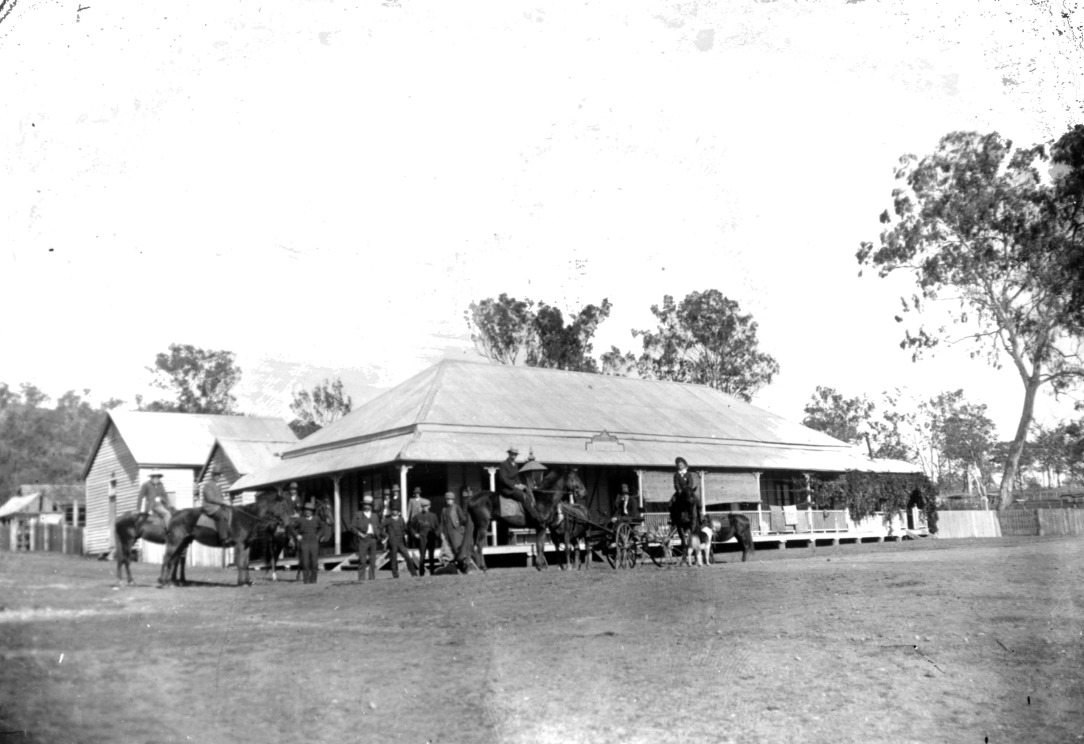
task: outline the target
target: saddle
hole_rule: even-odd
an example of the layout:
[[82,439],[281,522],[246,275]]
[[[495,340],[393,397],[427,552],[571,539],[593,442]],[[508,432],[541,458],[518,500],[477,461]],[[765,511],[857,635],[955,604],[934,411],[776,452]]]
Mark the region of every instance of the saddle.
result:
[[526,515],[522,504],[515,500],[499,495],[499,515],[504,519],[519,517],[525,519]]
[[[201,511],[197,520],[196,526],[205,528],[217,532],[217,524],[214,517]],[[228,508],[224,508],[219,511],[226,513],[226,522],[228,526],[232,525],[232,520],[233,510]]]

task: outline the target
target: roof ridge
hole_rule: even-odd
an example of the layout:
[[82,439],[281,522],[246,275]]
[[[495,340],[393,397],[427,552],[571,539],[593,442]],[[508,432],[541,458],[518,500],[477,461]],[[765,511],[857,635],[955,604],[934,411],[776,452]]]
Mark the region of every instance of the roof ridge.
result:
[[440,388],[440,383],[444,375],[445,367],[445,362],[450,360],[442,360],[436,364],[437,368],[430,383],[429,389],[421,406],[417,418],[414,423],[416,425],[425,421],[434,402],[436,395]]

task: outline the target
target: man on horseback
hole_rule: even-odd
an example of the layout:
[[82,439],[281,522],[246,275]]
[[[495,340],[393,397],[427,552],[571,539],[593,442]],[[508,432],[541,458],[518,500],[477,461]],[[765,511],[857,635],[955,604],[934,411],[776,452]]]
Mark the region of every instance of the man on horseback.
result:
[[153,513],[163,520],[163,526],[167,525],[172,514],[172,506],[162,481],[163,474],[159,472],[151,472],[148,481],[143,484],[140,490],[138,500],[138,511],[144,513]]
[[215,520],[220,540],[224,546],[231,543],[229,531],[229,506],[224,499],[222,492],[216,480],[221,472],[219,464],[212,465],[211,478],[201,486],[200,491],[202,512]]
[[543,522],[537,510],[533,496],[527,486],[519,482],[519,469],[516,463],[516,458],[519,453],[515,447],[510,447],[507,451],[508,457],[500,463],[497,473],[497,479],[498,493],[502,496],[516,501],[522,505],[526,514],[537,523]]
[[687,492],[690,498],[696,500],[698,485],[692,472],[688,470],[688,464],[684,457],[677,457],[675,461],[677,468],[673,478],[674,488],[674,493],[669,502],[668,506],[672,507],[677,496],[683,492]]

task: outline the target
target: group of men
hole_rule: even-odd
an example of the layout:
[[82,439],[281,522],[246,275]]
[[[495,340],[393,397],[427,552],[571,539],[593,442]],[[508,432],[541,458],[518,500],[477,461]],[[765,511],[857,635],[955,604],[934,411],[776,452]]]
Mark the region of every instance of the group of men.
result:
[[[441,545],[441,564],[446,565],[461,557],[468,517],[452,491],[445,493],[445,506],[439,517],[430,510],[431,502],[422,496],[421,487],[415,487],[408,502],[406,521],[402,515],[396,486],[382,500],[381,507],[386,506],[386,516],[374,509],[374,499],[370,494],[363,497],[360,511],[354,517],[350,528],[358,538],[358,581],[375,580],[377,553],[381,541],[386,540],[392,577],[399,578],[399,558],[403,558],[411,576],[424,575],[427,562],[432,572],[436,563],[434,555],[438,541]],[[301,515],[291,525],[298,542],[300,564],[304,583],[317,583],[319,544],[329,539],[332,528],[324,519],[317,517],[315,501],[309,500],[301,507]],[[528,514],[537,518],[537,512],[530,490],[519,480],[518,449],[510,447],[496,474],[499,493],[520,503]],[[218,482],[221,468],[213,464],[210,478],[200,486],[201,510],[214,520],[222,545],[229,545],[229,510]],[[138,507],[141,512],[154,513],[167,524],[172,512],[172,506],[162,481],[163,473],[154,471],[140,490]],[[612,520],[629,519],[638,520],[641,515],[638,501],[632,497],[627,484],[622,484],[614,503]],[[684,458],[677,457],[674,478],[675,495],[686,489],[695,495],[697,486]],[[409,535],[414,535],[420,559],[417,565],[408,549]],[[293,498],[297,499],[297,483],[290,486]]]
[[[465,538],[466,514],[456,502],[456,495],[450,491],[445,494],[445,505],[440,517],[430,511],[431,501],[421,496],[421,489],[416,487],[408,504],[408,521],[404,521],[398,500],[393,498],[387,506],[388,515],[383,517],[374,513],[374,498],[368,494],[363,497],[360,511],[354,517],[350,528],[358,538],[358,581],[375,580],[375,575],[378,547],[381,540],[387,540],[388,559],[393,578],[399,578],[399,558],[403,558],[411,576],[424,575],[427,563],[434,573],[436,543],[443,536],[441,562],[445,564],[454,560],[459,553]],[[416,564],[407,547],[409,533],[416,536],[420,562]]]

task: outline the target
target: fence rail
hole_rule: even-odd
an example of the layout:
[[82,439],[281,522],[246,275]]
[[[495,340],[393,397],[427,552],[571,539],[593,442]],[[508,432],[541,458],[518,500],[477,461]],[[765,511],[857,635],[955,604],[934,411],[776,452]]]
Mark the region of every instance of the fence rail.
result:
[[0,525],[0,551],[15,552],[50,552],[79,555],[83,553],[83,527],[74,527],[65,523],[59,524],[43,523],[36,520],[15,519]]
[[1034,510],[1010,508],[998,514],[1001,530],[1003,536],[1039,536],[1039,521],[1038,512]]
[[1037,516],[1038,528],[1038,534],[1042,535],[1077,536],[1084,536],[1084,510],[1072,509],[1045,509],[1033,512]]

